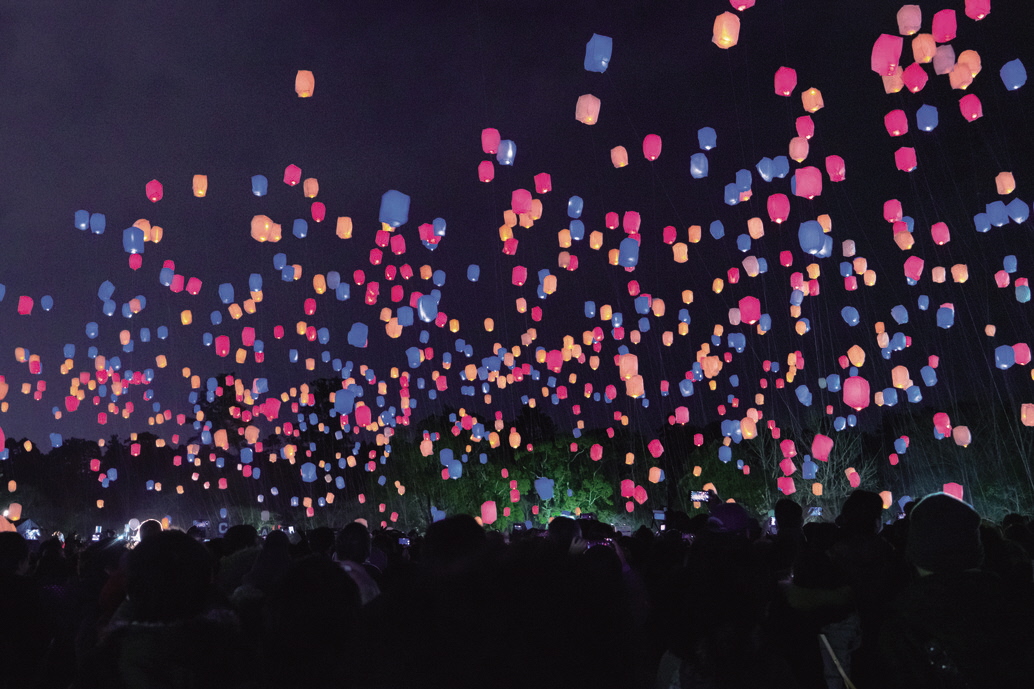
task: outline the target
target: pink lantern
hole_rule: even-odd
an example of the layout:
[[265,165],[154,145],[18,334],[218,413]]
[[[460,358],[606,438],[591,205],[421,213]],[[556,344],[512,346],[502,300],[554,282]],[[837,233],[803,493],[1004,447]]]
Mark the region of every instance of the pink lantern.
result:
[[904,273],[907,278],[916,282],[918,282],[921,277],[925,264],[924,260],[917,256],[910,256],[904,263]]
[[956,63],[956,57],[953,47],[949,44],[938,46],[932,62],[935,74],[940,75],[950,74]]
[[795,70],[791,68],[783,66],[778,69],[775,73],[774,80],[774,89],[776,94],[782,96],[787,97],[791,95],[797,84],[797,74]]
[[739,300],[740,321],[749,324],[757,323],[761,317],[761,307],[760,302],[756,297],[748,296]]
[[501,139],[499,131],[494,128],[484,128],[481,133],[481,140],[483,152],[490,155],[497,154]]
[[633,480],[629,479],[623,479],[620,484],[620,496],[623,498],[627,498],[632,497],[635,490],[635,485]]
[[828,461],[829,456],[834,446],[834,440],[828,436],[821,434],[816,434],[813,440],[811,450],[814,459],[821,461]]
[[1013,346],[1015,362],[1018,365],[1026,365],[1030,363],[1032,358],[1030,346],[1025,343],[1019,343]]
[[950,231],[945,222],[936,222],[931,228],[931,236],[936,245],[944,245],[950,241]]
[[885,116],[884,121],[885,127],[889,135],[893,137],[902,136],[908,132],[908,120],[904,111],[900,109],[889,111]]
[[662,142],[661,137],[655,134],[649,134],[644,139],[642,146],[643,153],[646,158],[651,161],[656,160],[660,155],[662,147]]
[[478,177],[481,182],[491,182],[494,178],[495,174],[494,169],[494,164],[489,160],[483,160],[478,167]]
[[34,301],[30,296],[19,296],[17,311],[20,315],[30,315],[33,309]]
[[799,168],[795,171],[795,195],[810,199],[814,198],[822,194],[822,175],[818,168],[811,166]]
[[967,16],[975,21],[979,21],[986,17],[991,12],[991,0],[966,0],[965,5],[965,12]]
[[903,48],[903,39],[899,36],[895,36],[882,33],[874,43],[871,55],[871,70],[882,76],[892,76],[899,65],[901,53]]
[[936,43],[946,43],[954,39],[957,33],[957,20],[955,10],[945,9],[934,14],[932,22],[932,34]]
[[963,116],[969,121],[973,121],[983,116],[982,108],[982,104],[980,100],[976,95],[971,93],[960,99],[959,104],[960,110]]
[[519,215],[531,212],[532,196],[528,190],[522,189],[517,189],[512,192],[511,199],[511,209],[515,214]]
[[870,387],[868,382],[865,378],[858,376],[851,376],[844,381],[843,386],[843,395],[845,404],[858,411],[869,406],[870,402]]
[[733,8],[739,11],[743,11],[754,6],[756,1],[757,0],[730,0],[730,4],[731,4]]
[[611,149],[611,162],[615,168],[620,168],[628,165],[628,154],[626,149],[622,146],[618,146]]
[[594,461],[601,461],[603,454],[603,449],[602,445],[598,444],[593,444],[590,449],[590,458]]
[[322,222],[326,216],[326,208],[324,203],[316,201],[311,204],[311,217],[316,222]]
[[884,207],[883,211],[885,220],[890,223],[897,222],[903,218],[903,210],[901,202],[896,199],[890,199],[884,203]]
[[598,120],[601,104],[599,99],[591,94],[584,94],[577,99],[575,119],[587,125],[594,125]]
[[521,286],[526,282],[527,276],[527,267],[519,265],[512,268],[512,283],[516,286]]
[[788,476],[786,476],[777,478],[777,489],[785,495],[792,495],[795,491],[795,484],[793,478]]
[[945,493],[959,500],[964,500],[964,487],[960,484],[951,482],[943,485],[942,490]]
[[922,13],[921,8],[917,5],[904,5],[898,10],[897,17],[897,21],[899,32],[902,36],[908,36],[916,34],[921,29],[922,17]]
[[810,150],[810,146],[806,138],[799,136],[791,139],[788,148],[788,154],[791,159],[799,163],[806,159]]
[[944,412],[941,412],[934,414],[933,420],[936,431],[945,437],[951,433],[952,427],[950,416]]
[[652,457],[658,458],[662,455],[664,451],[664,447],[659,439],[652,439],[648,445],[648,449]]
[[895,153],[895,163],[897,168],[902,171],[910,172],[917,167],[917,159],[915,149],[911,147],[900,147]]
[[147,183],[145,188],[147,197],[151,202],[157,202],[163,198],[163,185],[158,180],[154,179]]
[[797,450],[794,441],[789,439],[785,439],[780,442],[780,449],[784,458],[789,459],[797,456]]
[[495,501],[486,501],[481,506],[480,510],[482,523],[485,525],[493,524],[498,518],[497,507]]
[[846,180],[846,165],[844,159],[838,155],[831,155],[826,157],[826,170],[831,182],[840,182]]
[[929,77],[922,65],[915,61],[903,70],[902,76],[902,80],[906,88],[912,93],[917,93],[923,89],[928,81]]
[[767,202],[767,209],[770,219],[775,223],[780,224],[788,219],[790,208],[790,202],[787,196],[781,193],[769,195]]
[[537,193],[542,194],[549,193],[552,189],[551,174],[543,172],[534,176],[534,185]]
[[814,136],[815,127],[814,122],[810,115],[805,115],[797,118],[795,124],[798,136],[806,139],[810,139]]
[[300,168],[294,164],[290,164],[285,168],[283,180],[286,185],[293,186],[297,185],[301,180],[301,176],[302,172]]

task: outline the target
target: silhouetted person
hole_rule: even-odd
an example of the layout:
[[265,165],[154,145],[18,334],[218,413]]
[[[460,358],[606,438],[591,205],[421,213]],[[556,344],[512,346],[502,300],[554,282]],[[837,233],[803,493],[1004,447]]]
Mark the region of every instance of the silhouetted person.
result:
[[936,492],[918,503],[912,513],[906,554],[918,575],[893,609],[881,637],[881,651],[887,662],[886,687],[966,687],[973,689],[1029,686],[1034,672],[1031,650],[1034,644],[1030,621],[1034,616],[1034,609],[1029,596],[1007,588],[995,574],[980,570],[984,557],[979,515],[969,505],[949,495]]
[[148,539],[153,536],[162,532],[163,528],[161,522],[153,519],[148,519],[141,523],[138,529],[138,535],[141,542]]
[[114,626],[99,647],[84,662],[75,687],[115,687],[131,689],[138,687],[199,688],[246,687],[252,684],[251,663],[231,612],[208,609],[212,583],[212,562],[205,547],[181,531],[166,531],[147,538],[129,553],[127,565],[127,619]]
[[0,687],[15,689],[36,687],[41,675],[41,664],[50,636],[46,623],[38,587],[27,575],[29,571],[29,547],[22,535],[13,532],[0,532],[0,619],[3,625],[4,633],[0,654]]

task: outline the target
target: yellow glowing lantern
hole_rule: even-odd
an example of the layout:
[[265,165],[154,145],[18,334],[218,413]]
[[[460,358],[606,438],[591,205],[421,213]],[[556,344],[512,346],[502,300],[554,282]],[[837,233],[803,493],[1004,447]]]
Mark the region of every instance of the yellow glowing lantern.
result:
[[299,70],[296,75],[295,88],[298,97],[303,98],[307,98],[312,96],[314,91],[314,76],[312,72],[308,70]]
[[194,196],[200,198],[206,196],[208,187],[208,181],[206,175],[197,174],[193,176],[192,187]]

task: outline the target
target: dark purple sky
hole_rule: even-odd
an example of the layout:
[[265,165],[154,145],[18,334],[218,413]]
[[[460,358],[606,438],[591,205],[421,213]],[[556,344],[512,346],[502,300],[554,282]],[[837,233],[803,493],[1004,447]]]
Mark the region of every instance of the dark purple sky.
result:
[[[788,424],[801,411],[792,388],[808,384],[817,405],[847,414],[840,396],[819,389],[818,379],[842,371],[836,360],[854,343],[868,350],[867,375],[875,391],[890,386],[890,367],[903,362],[916,382],[928,354],[939,354],[944,366],[939,387],[924,392],[928,400],[949,407],[968,395],[997,400],[1010,414],[1031,397],[1029,366],[994,370],[993,347],[1030,340],[1029,308],[992,282],[1007,253],[1019,257],[1018,277],[1030,274],[1029,222],[977,234],[971,217],[997,198],[993,176],[1004,169],[1016,173],[1018,196],[1030,202],[1032,91],[1007,92],[996,73],[1005,61],[1019,57],[1034,70],[1034,55],[1021,30],[1034,24],[1029,3],[995,1],[992,14],[978,24],[965,17],[962,2],[923,3],[925,32],[933,12],[949,6],[959,13],[955,50],[978,49],[984,66],[970,90],[984,101],[984,119],[967,124],[945,76],[932,76],[923,93],[888,95],[869,66],[870,46],[880,33],[896,34],[896,4],[763,0],[742,14],[740,45],[721,51],[710,42],[712,20],[730,4],[709,2],[567,2],[214,3],[108,2],[82,7],[55,2],[9,7],[0,15],[0,229],[1,235],[0,371],[10,387],[0,422],[8,437],[27,437],[49,448],[49,433],[92,438],[146,429],[169,435],[177,429],[147,427],[152,402],[175,413],[192,413],[181,371],[269,378],[274,393],[335,371],[326,363],[311,371],[288,361],[288,349],[371,365],[382,379],[426,329],[436,358],[410,373],[428,380],[452,350],[448,404],[514,416],[524,395],[536,396],[566,428],[574,424],[570,403],[580,401],[591,426],[624,411],[647,434],[684,403],[696,424],[717,419],[716,407],[734,395],[751,407],[765,359],[785,364],[788,352],[803,351],[808,366],[784,392],[769,389],[768,417]],[[440,308],[463,323],[459,334],[418,323],[390,341],[378,319],[392,285],[369,262],[381,194],[391,188],[411,195],[410,221],[400,229],[409,250],[387,262],[445,270]],[[540,335],[519,361],[534,364],[533,348],[555,349],[598,325],[607,331],[598,372],[569,363],[560,376],[579,373],[568,400],[554,407],[541,397],[542,381],[494,391],[492,404],[459,395],[461,367],[490,355],[493,341],[511,348],[530,326]],[[808,166],[836,153],[846,159],[847,179],[813,201],[792,197],[791,221],[778,228],[767,219],[764,200],[772,193],[790,194],[788,178],[765,183],[753,168],[762,157],[784,156],[801,109],[800,90],[819,87],[827,106],[816,114]],[[77,412],[54,419],[75,374],[93,369],[89,346],[133,371],[151,368],[160,353],[170,361],[152,383],[128,393],[137,410],[129,419],[99,427],[90,395]],[[790,275],[813,261],[797,244],[797,225],[824,212],[833,217],[834,256],[820,260],[822,293],[803,304],[813,331],[798,337],[789,313]],[[717,323],[748,338],[710,392],[699,382],[694,396],[683,400],[675,389]],[[639,319],[626,286],[631,278],[668,306],[636,346],[611,339],[609,324],[582,315],[585,300],[614,305],[630,331]],[[518,229],[518,256],[504,256],[497,233],[514,188],[532,188],[532,176],[551,172],[554,191],[542,196],[544,215],[531,229]],[[909,288],[881,206],[896,197],[916,221],[914,250],[928,262],[921,285]],[[606,237],[602,252],[575,243],[581,266],[574,274],[557,268],[557,231],[567,226],[566,199],[584,197],[586,233],[600,229]],[[602,227],[605,212],[641,212],[642,256],[633,274],[605,263],[622,234]],[[329,218],[301,240],[291,236],[291,221],[308,217],[309,200],[279,181],[288,163],[317,178]],[[313,294],[312,275],[337,269],[348,282],[357,268],[383,285],[377,306],[363,305],[363,288],[353,285],[348,303]],[[204,333],[230,336],[235,350],[246,324],[266,343],[265,365],[237,365],[202,345]],[[513,168],[496,165],[495,182],[476,181],[482,127],[495,127],[519,148]],[[233,283],[240,302],[250,273],[263,274],[265,299],[256,314],[233,322],[216,295],[219,283]],[[847,293],[839,276],[840,243],[848,238],[879,273],[877,286]],[[140,271],[129,270],[121,232],[141,217],[165,228],[162,243],[147,246]],[[625,396],[612,358],[623,343],[639,356],[651,409]],[[728,311],[744,296],[757,296],[774,323],[768,336],[728,324]],[[768,259],[769,272],[712,294],[711,283],[749,254]],[[583,70],[584,45],[594,32],[614,37],[614,56],[605,75]],[[707,179],[692,180],[688,163],[704,125],[718,130]],[[200,295],[172,294],[157,281],[164,260],[205,283]],[[884,362],[873,334],[879,320],[913,338],[913,347]],[[702,225],[705,239],[678,265],[660,235],[669,224],[685,242],[689,225]],[[735,207],[723,203],[723,188],[743,168],[754,171],[753,198]],[[661,332],[675,329],[683,289],[695,290],[690,334],[662,347]],[[280,244],[258,244],[249,238],[250,219],[266,213],[285,227]],[[433,254],[419,244],[417,226],[438,217],[448,221],[447,235]],[[573,119],[575,101],[586,92],[603,101],[599,124],[589,128]],[[930,283],[930,269],[967,262],[971,280],[964,285]],[[772,74],[782,64],[798,70],[798,88],[789,99],[772,93]],[[896,107],[908,112],[913,131],[898,140],[886,135],[882,116]],[[107,232],[99,237],[72,227],[78,209],[107,214]],[[582,384],[618,384],[619,398],[610,406],[582,398]],[[755,215],[764,218],[767,235],[742,254],[735,242]],[[914,113],[925,102],[939,107],[941,124],[933,133],[917,132]],[[329,345],[310,343],[292,333],[298,319],[332,331]],[[901,145],[916,147],[920,166],[909,175],[894,169],[893,152]],[[272,257],[281,252],[305,271],[298,283],[281,282]],[[292,85],[298,68],[315,72],[315,97],[297,99]],[[641,140],[651,132],[664,138],[663,155],[651,164],[640,155]],[[538,300],[535,273],[545,267],[558,277],[557,294]],[[115,284],[116,316],[104,317],[96,291],[105,279]],[[353,349],[345,338],[355,321],[370,326],[370,347]],[[941,219],[952,228],[952,243],[935,248],[927,228]],[[42,356],[42,376],[14,360],[16,346]],[[957,322],[949,331],[935,328],[936,307],[951,302]],[[542,323],[516,311],[513,301],[522,296],[545,310]],[[351,241],[333,237],[334,218],[348,215],[356,228]],[[125,320],[120,306],[139,294],[148,298],[144,312]],[[608,151],[619,144],[628,148],[631,165],[615,170]],[[164,200],[152,205],[143,188],[153,177],[164,183]],[[270,178],[269,196],[252,196],[249,179],[259,173]],[[192,175],[208,174],[208,197],[192,198]],[[858,308],[862,323],[852,330],[839,316],[846,304]],[[527,266],[530,280],[522,289],[509,284],[513,266]],[[416,420],[444,404],[417,394]],[[888,310],[906,304],[913,320],[896,328]],[[59,372],[68,343],[77,347],[71,376]],[[47,387],[39,402],[20,390],[43,379]],[[16,314],[21,294],[36,300],[32,316]],[[475,346],[470,360],[454,352],[457,337]],[[712,220],[724,222],[726,237],[716,241],[707,232]],[[118,334],[130,330],[135,351],[122,352]],[[433,286],[415,277],[404,289],[428,292]],[[778,266],[782,250],[794,251],[793,269]],[[464,277],[472,262],[482,269],[476,285]],[[85,323],[100,323],[99,338],[86,339]],[[314,317],[301,313],[309,296],[319,303]],[[195,323],[180,327],[179,313],[190,308]],[[920,294],[930,295],[930,311],[915,308]],[[986,323],[998,325],[996,339],[981,335]],[[171,329],[164,343],[153,336],[161,324]],[[272,338],[277,324],[289,331],[283,342]],[[44,294],[55,299],[50,313],[39,306]],[[661,380],[670,380],[672,396],[659,395]],[[484,333],[485,317],[495,318],[495,333]],[[213,310],[223,311],[223,324],[210,325]],[[142,327],[151,328],[152,342],[139,341]],[[399,403],[394,385],[386,403]]]

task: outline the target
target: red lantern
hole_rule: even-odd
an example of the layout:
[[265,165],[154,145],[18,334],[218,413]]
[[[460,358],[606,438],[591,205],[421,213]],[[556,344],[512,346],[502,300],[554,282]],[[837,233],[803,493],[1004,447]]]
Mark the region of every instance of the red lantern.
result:
[[790,208],[790,202],[787,196],[781,193],[769,195],[767,202],[767,209],[770,219],[775,223],[780,224],[788,219]]
[[885,127],[889,135],[893,137],[902,136],[908,132],[908,118],[903,110],[898,109],[888,112],[885,116],[884,121]]
[[826,157],[826,170],[831,182],[840,182],[845,180],[846,176],[846,165],[844,160],[841,156],[835,155],[831,155]]
[[938,43],[948,43],[956,37],[957,27],[956,10],[946,9],[938,12],[933,16],[932,25],[932,33],[934,40]]
[[975,21],[979,21],[986,17],[991,12],[991,0],[966,0],[965,5],[965,12],[967,16]]
[[896,166],[900,171],[910,172],[917,167],[917,159],[915,149],[911,147],[900,147],[895,153],[895,160]]
[[478,167],[478,177],[481,182],[491,182],[494,178],[494,164],[488,160],[483,160]]
[[973,121],[983,116],[982,108],[982,104],[979,98],[974,94],[968,94],[959,100],[959,105],[962,116],[969,121]]
[[924,88],[929,78],[921,64],[914,62],[904,69],[902,76],[902,80],[905,86],[911,93],[916,93]]
[[491,128],[482,129],[481,138],[483,152],[490,155],[494,155],[498,152],[498,148],[501,140],[500,134],[497,129]]

